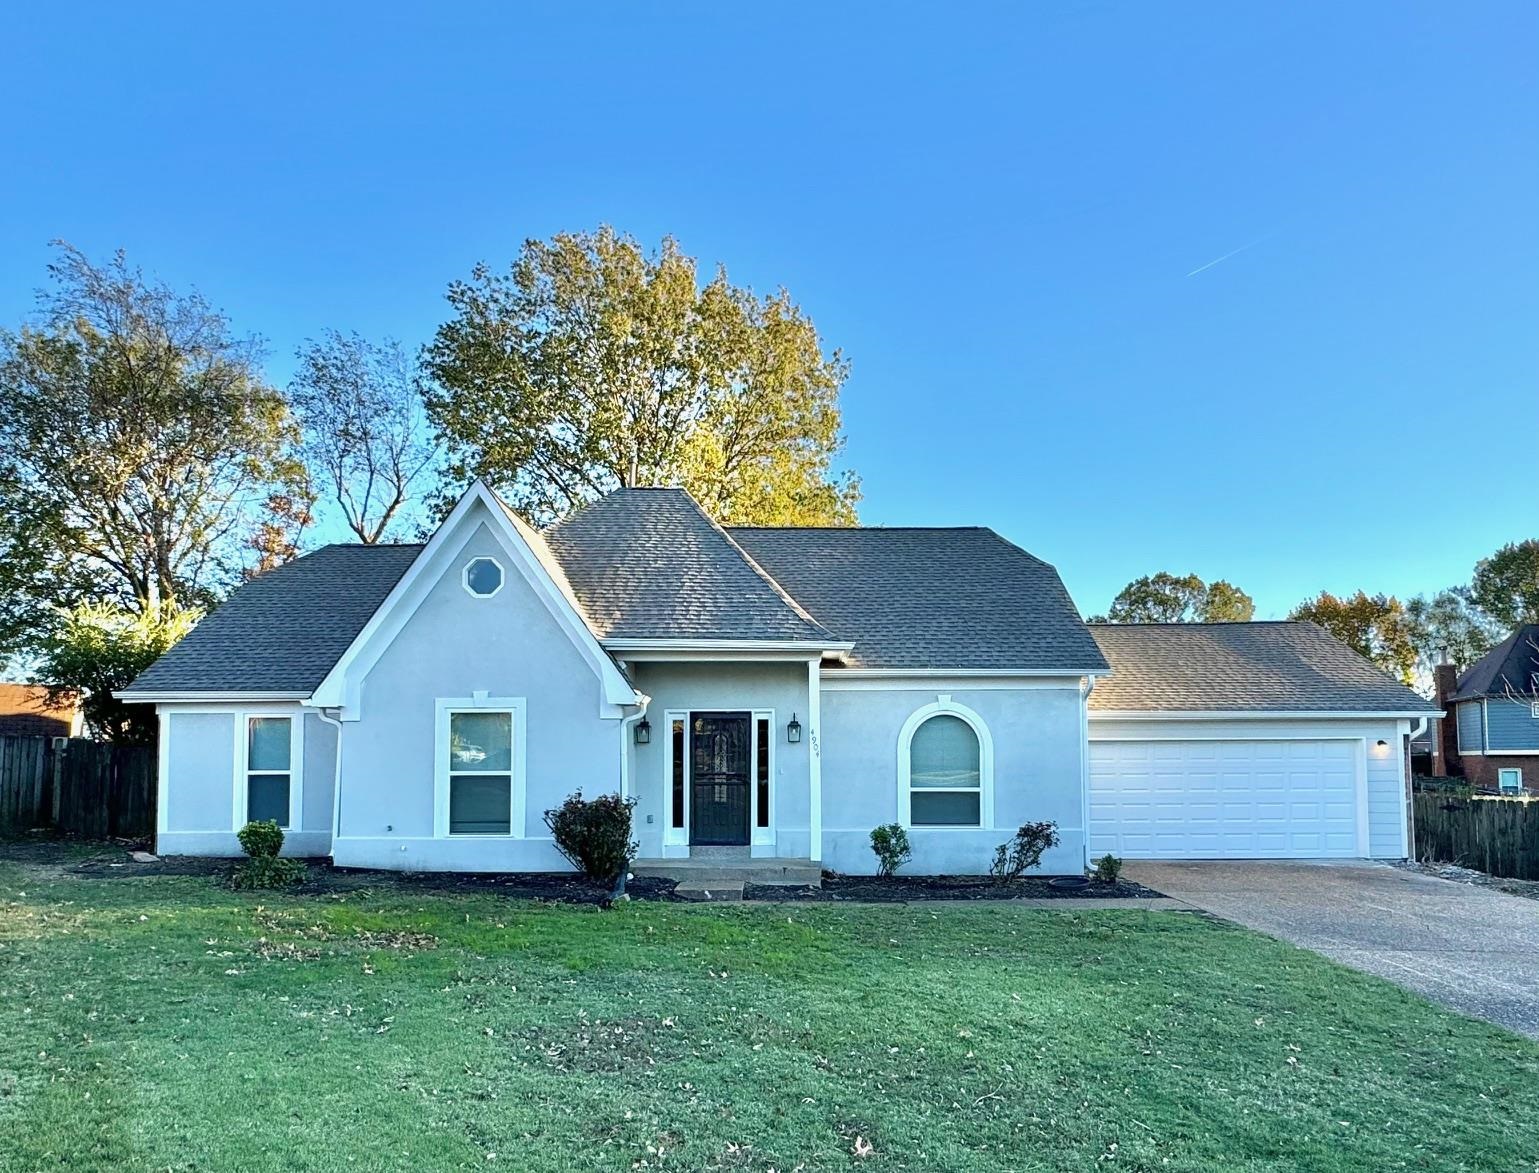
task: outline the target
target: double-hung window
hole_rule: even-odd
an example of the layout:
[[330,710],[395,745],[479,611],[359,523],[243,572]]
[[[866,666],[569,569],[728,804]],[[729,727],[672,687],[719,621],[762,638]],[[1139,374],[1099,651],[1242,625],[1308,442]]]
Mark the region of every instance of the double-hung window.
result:
[[1509,768],[1498,769],[1498,781],[1499,789],[1503,791],[1521,791],[1523,787],[1523,773],[1521,768]]
[[448,710],[445,769],[448,789],[448,832],[452,835],[509,835],[512,830],[514,786],[514,751],[515,723],[513,710]]
[[254,716],[247,719],[246,774],[246,817],[248,821],[273,820],[286,830],[290,825],[291,797],[294,765],[293,719],[285,716]]

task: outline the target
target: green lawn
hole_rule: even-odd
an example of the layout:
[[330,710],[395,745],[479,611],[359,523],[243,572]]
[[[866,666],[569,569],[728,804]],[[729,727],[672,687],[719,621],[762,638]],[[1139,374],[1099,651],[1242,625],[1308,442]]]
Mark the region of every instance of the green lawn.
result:
[[380,1169],[790,1169],[1511,1170],[1532,1173],[1539,1155],[1539,1047],[1282,944],[1190,915],[978,907],[632,905],[608,912],[430,893],[401,884],[311,899],[237,894],[202,878],[95,879],[0,862],[0,1169],[221,1170]]

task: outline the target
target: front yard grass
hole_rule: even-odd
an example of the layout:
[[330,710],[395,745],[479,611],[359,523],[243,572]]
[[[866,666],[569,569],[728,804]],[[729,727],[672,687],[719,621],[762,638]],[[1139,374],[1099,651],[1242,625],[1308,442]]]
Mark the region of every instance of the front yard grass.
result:
[[388,881],[366,890],[315,898],[234,892],[201,877],[100,879],[0,862],[0,1168],[214,1170],[680,1169],[1053,1170],[1533,1170],[1539,1155],[1539,1047],[1495,1028],[1454,1016],[1392,986],[1265,937],[1189,914],[958,906],[623,906],[613,910],[511,903],[491,895],[432,894]]

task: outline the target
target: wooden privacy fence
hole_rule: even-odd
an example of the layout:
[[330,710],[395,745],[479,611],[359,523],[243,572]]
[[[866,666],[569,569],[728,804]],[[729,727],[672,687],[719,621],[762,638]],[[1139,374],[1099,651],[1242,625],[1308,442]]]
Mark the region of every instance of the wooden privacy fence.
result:
[[154,747],[115,745],[83,739],[60,739],[57,750],[53,737],[0,737],[0,833],[17,833],[45,827],[89,837],[140,837],[154,833],[157,756]]
[[1413,798],[1417,857],[1469,867],[1495,876],[1539,881],[1539,800],[1512,798],[1459,797],[1435,792],[1416,792]]

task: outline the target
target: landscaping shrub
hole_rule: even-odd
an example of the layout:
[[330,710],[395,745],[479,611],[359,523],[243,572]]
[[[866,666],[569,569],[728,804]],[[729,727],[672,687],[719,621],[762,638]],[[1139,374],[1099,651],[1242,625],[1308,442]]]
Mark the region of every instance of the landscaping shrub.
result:
[[1123,863],[1121,859],[1109,853],[1094,861],[1093,878],[1099,883],[1115,884],[1119,879]]
[[287,887],[303,882],[307,870],[301,861],[278,857],[285,837],[275,820],[249,821],[238,833],[238,839],[249,858],[235,865],[231,879],[232,886],[238,889],[258,889]]
[[878,859],[878,875],[886,877],[892,877],[902,865],[909,861],[912,855],[911,846],[906,831],[900,824],[891,823],[873,829],[870,834],[871,847]]
[[567,798],[560,807],[545,812],[544,821],[551,831],[557,848],[565,858],[589,878],[601,882],[611,882],[623,875],[639,844],[631,837],[635,798],[624,799],[612,794],[585,800],[580,790]]
[[1018,881],[1027,871],[1038,866],[1044,852],[1058,845],[1059,841],[1055,822],[1048,821],[1022,824],[1008,842],[998,845],[989,875],[998,883],[1009,884]]

